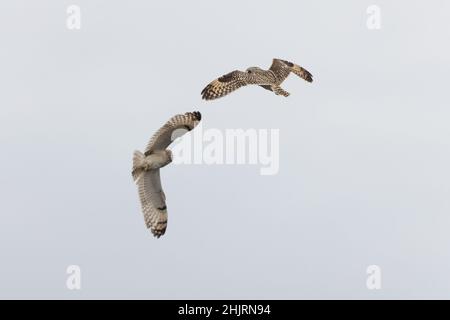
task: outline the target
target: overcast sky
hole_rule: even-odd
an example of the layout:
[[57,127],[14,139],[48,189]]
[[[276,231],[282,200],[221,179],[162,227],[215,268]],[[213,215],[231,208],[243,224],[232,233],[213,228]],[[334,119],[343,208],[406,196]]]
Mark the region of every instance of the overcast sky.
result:
[[[224,1],[31,1],[15,0],[0,3],[0,138],[2,149],[0,219],[0,298],[127,298],[150,299],[244,298],[291,299],[314,298],[450,298],[450,168],[450,103],[448,87],[450,63],[450,3],[444,0],[420,1]],[[203,129],[280,129],[280,173],[262,177],[256,165],[171,165],[160,171],[170,213],[167,234],[156,240],[145,227],[136,189],[130,174],[132,151],[144,148],[151,135],[173,115],[195,110],[203,112]],[[211,80],[230,71],[256,65],[267,69],[276,56],[302,65],[315,76],[312,85],[292,75],[282,85],[291,95],[286,99],[257,87],[244,88],[218,101],[202,102],[199,91]],[[80,265],[83,285],[79,292],[66,289],[66,267]],[[378,264],[382,273],[382,289],[368,291],[366,267]],[[66,8],[73,3],[81,8],[81,30],[68,30]],[[367,29],[367,6],[377,4],[381,10],[381,30]]]

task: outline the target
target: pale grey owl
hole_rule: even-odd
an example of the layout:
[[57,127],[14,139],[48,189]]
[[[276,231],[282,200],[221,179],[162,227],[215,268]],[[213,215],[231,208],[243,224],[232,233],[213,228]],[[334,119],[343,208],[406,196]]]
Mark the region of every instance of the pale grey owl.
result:
[[260,86],[267,90],[274,92],[276,95],[289,96],[289,93],[284,90],[280,87],[281,84],[288,76],[292,72],[305,80],[309,82],[313,81],[311,73],[305,69],[291,62],[279,59],[274,59],[269,70],[264,70],[257,67],[250,67],[245,72],[237,70],[231,72],[213,81],[204,88],[201,93],[203,99],[210,100],[220,98],[241,87],[252,84]]
[[182,129],[186,130],[184,133],[193,129],[197,126],[201,119],[200,112],[190,112],[173,116],[168,122],[155,133],[149,142],[144,153],[137,151],[134,152],[132,174],[134,180],[137,185],[143,214],[147,228],[151,230],[152,234],[158,238],[165,233],[167,225],[168,214],[167,213],[166,198],[161,185],[160,173],[159,169],[167,165],[172,162],[172,155],[171,151],[166,149],[172,142],[174,138],[173,136],[175,131],[179,132]]

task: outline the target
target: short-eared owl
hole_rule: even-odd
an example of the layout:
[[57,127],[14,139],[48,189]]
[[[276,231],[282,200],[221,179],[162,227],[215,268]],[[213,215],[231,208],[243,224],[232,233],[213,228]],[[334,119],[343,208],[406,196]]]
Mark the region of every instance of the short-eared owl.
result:
[[175,115],[162,127],[154,134],[147,146],[144,153],[137,151],[134,152],[133,161],[132,175],[135,182],[138,186],[139,195],[146,225],[151,231],[158,238],[165,233],[167,225],[167,215],[166,198],[161,185],[160,174],[159,169],[172,162],[172,155],[171,151],[166,149],[172,142],[175,131],[181,129],[190,131],[196,127],[202,118],[199,112],[190,112],[183,115]]
[[237,70],[231,72],[213,81],[204,88],[201,93],[203,99],[210,100],[220,98],[241,87],[251,84],[259,85],[265,89],[272,91],[277,95],[282,95],[286,97],[290,94],[280,87],[281,84],[288,76],[292,72],[309,82],[313,81],[311,73],[305,69],[291,62],[279,59],[274,59],[269,70],[264,70],[257,67],[250,67],[245,72]]

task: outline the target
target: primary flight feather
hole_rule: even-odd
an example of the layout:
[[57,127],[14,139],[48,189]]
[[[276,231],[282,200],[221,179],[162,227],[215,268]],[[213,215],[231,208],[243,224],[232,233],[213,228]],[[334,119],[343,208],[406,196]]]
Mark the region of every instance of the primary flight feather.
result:
[[172,162],[172,155],[171,151],[166,149],[174,139],[174,135],[177,130],[183,129],[187,132],[192,130],[197,126],[201,119],[201,112],[188,112],[183,115],[181,114],[173,116],[167,123],[156,132],[150,140],[144,153],[137,151],[134,152],[132,174],[134,180],[138,187],[139,196],[146,226],[150,229],[153,235],[158,238],[165,233],[167,226],[167,213],[166,198],[161,185],[160,173],[159,169],[167,165]]

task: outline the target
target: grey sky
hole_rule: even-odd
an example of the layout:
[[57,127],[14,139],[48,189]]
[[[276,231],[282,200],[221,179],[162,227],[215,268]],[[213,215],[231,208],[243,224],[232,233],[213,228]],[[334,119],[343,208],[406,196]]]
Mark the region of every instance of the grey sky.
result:
[[[0,222],[0,298],[275,298],[449,298],[450,288],[450,200],[450,141],[448,79],[450,64],[450,3],[446,1],[236,1],[219,2],[213,1],[16,1],[0,3],[0,86],[0,139],[2,148]],[[146,230],[130,172],[132,151],[144,148],[152,133],[174,114],[196,110],[202,111],[204,128],[280,128],[280,174],[262,177],[255,166],[213,166],[201,165],[167,166],[161,173],[169,211],[168,234],[157,240]],[[274,57],[290,60],[307,68],[315,76],[313,85],[291,75],[283,86],[292,96],[284,99],[260,88],[248,87],[215,102],[200,101],[200,91],[209,81],[229,71],[255,66],[268,67]],[[79,264],[82,271],[82,291],[69,291],[65,286],[67,265]],[[366,266],[376,264],[382,268],[382,290],[372,291],[366,289]],[[78,32],[66,29],[66,7],[72,3],[81,6],[82,26]],[[371,31],[366,28],[367,6],[379,4],[382,16],[382,30]]]

